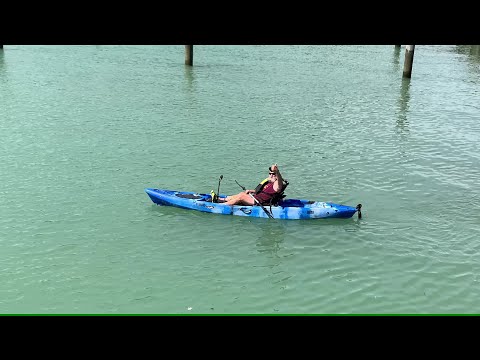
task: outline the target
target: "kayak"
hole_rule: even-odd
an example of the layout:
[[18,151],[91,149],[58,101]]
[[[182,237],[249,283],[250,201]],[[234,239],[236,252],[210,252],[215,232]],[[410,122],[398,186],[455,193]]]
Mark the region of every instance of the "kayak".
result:
[[[179,191],[151,188],[146,188],[145,191],[153,202],[158,205],[172,206],[187,209],[216,214],[244,216],[251,217],[268,218],[269,216],[266,211],[270,212],[274,219],[312,219],[335,218],[351,218],[358,210],[358,216],[361,217],[361,203],[355,207],[327,202],[313,201],[297,199],[283,199],[279,201],[278,206],[259,206],[227,205],[223,203],[216,203],[212,202],[212,196],[207,194],[183,191]],[[227,196],[220,193],[219,197],[223,198]]]

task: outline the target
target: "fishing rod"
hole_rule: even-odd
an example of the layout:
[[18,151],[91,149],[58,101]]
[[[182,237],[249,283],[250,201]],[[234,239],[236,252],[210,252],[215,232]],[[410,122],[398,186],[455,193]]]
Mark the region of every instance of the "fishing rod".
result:
[[218,186],[217,190],[217,194],[219,197],[220,193],[219,191],[220,185],[220,183],[223,178],[223,175],[220,175]]
[[218,198],[220,193],[219,194],[220,183],[223,178],[223,175],[220,175],[219,181],[218,184],[217,193],[215,194],[213,189],[212,188],[211,195],[211,199],[212,203],[215,202],[215,203],[218,202]]

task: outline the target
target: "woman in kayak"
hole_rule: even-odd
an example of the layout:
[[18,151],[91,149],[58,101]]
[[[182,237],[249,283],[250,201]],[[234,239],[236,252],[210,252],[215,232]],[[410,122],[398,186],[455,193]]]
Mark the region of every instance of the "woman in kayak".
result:
[[261,204],[269,202],[276,194],[281,192],[283,188],[283,179],[276,163],[269,168],[269,177],[260,183],[255,190],[246,190],[235,195],[229,196],[223,199],[218,199],[226,205],[247,205],[251,206],[256,204],[254,198]]

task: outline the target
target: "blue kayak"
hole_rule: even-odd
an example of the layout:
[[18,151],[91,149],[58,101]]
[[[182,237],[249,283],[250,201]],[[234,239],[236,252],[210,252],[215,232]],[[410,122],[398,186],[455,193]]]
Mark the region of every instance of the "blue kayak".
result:
[[[225,205],[224,203],[213,203],[211,195],[193,192],[175,191],[162,189],[146,188],[145,191],[155,204],[171,206],[211,213],[227,215],[233,215],[264,218],[269,217],[265,210],[260,206]],[[264,208],[276,219],[311,219],[334,218],[351,218],[358,210],[360,218],[361,204],[354,207],[328,202],[324,202],[294,199],[283,199],[279,201],[278,206],[265,206]],[[220,197],[227,197],[223,193]]]

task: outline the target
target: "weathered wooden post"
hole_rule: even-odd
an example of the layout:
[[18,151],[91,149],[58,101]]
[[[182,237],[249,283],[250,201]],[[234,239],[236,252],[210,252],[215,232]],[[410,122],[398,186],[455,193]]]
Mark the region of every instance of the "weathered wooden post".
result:
[[0,45],[0,49],[3,49],[3,45]]
[[400,48],[402,46],[400,45],[395,45],[396,48]]
[[193,45],[185,45],[185,65],[193,66]]
[[405,56],[404,64],[403,77],[410,78],[411,78],[412,69],[413,63],[414,51],[415,45],[406,45],[406,49]]

